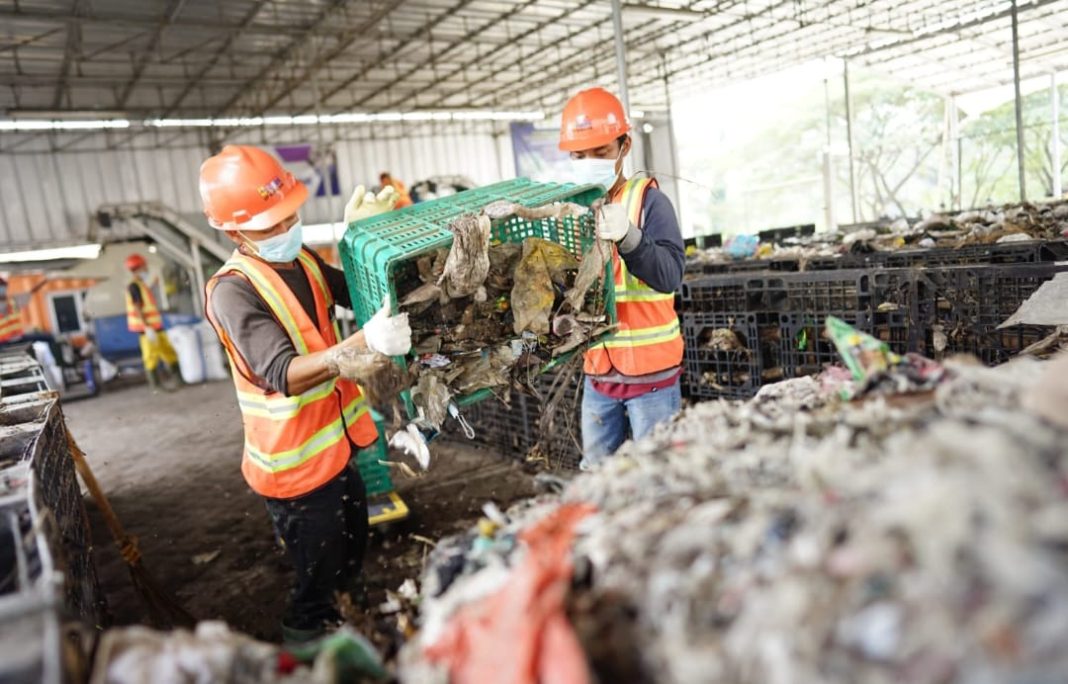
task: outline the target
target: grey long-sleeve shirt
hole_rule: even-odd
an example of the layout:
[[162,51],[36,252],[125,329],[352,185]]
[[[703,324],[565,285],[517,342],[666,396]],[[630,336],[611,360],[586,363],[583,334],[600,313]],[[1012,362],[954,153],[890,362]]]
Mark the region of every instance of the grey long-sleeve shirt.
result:
[[[250,283],[241,276],[230,274],[220,278],[212,293],[210,303],[213,316],[232,341],[237,351],[247,363],[255,377],[245,378],[263,389],[276,391],[288,396],[287,373],[289,364],[298,354],[288,335]],[[293,293],[314,324],[319,325],[312,290],[305,273],[298,260],[287,264],[270,264]],[[343,272],[327,265],[314,253],[336,304],[346,308],[352,307]]]

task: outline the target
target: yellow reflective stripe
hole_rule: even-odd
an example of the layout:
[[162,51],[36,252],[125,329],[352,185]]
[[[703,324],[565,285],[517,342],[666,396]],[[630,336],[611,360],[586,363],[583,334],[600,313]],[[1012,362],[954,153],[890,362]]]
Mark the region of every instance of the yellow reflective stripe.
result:
[[344,410],[343,415],[348,426],[352,425],[369,411],[365,401],[362,396],[352,401]]
[[274,419],[286,419],[295,416],[300,410],[304,406],[327,396],[333,392],[336,381],[330,380],[315,387],[300,395],[289,397],[279,394],[272,396],[238,391],[237,395],[243,414]]
[[306,267],[316,281],[323,296],[328,308],[333,304],[330,291],[326,284],[322,273],[315,258],[302,249],[298,254],[298,258]]
[[646,290],[615,290],[615,302],[643,301],[646,302],[674,301],[674,294],[666,294],[650,289]]
[[253,283],[258,293],[262,295],[273,312],[286,329],[299,354],[307,354],[309,350],[300,332],[299,327],[288,309],[281,300],[279,295],[267,280],[252,268],[248,268],[242,261],[230,261],[229,266],[239,271],[248,277]]
[[679,324],[677,318],[675,321],[662,326],[651,327],[633,330],[624,330],[618,331],[610,338],[603,342],[604,346],[611,348],[648,346],[670,341],[681,336]]
[[339,442],[344,436],[344,425],[340,417],[317,432],[303,444],[296,448],[269,454],[258,450],[246,440],[245,446],[246,452],[254,464],[263,469],[273,473],[296,468]]

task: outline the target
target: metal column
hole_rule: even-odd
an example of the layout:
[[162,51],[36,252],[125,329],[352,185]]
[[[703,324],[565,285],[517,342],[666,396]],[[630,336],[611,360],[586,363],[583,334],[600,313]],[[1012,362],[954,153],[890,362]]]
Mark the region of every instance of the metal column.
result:
[[845,108],[847,131],[847,143],[849,159],[849,176],[852,218],[853,223],[858,223],[858,197],[855,176],[853,125],[853,114],[852,109],[848,61],[843,59],[843,75]]
[[663,77],[669,145],[671,170],[676,196],[676,212],[680,226],[684,226],[682,207],[682,195],[677,149],[677,142],[673,120],[673,111],[670,92],[670,86],[666,63],[666,59],[662,59]]
[[1061,151],[1059,117],[1059,93],[1056,72],[1051,72],[1050,77],[1052,121],[1051,133],[1052,197],[1060,197],[1063,192],[1063,187],[1061,173]]
[[1026,201],[1027,197],[1025,177],[1025,155],[1022,104],[1020,81],[1019,43],[1017,0],[1012,0],[1011,7],[1012,48],[1014,75],[1015,114],[1018,170],[1019,191],[1020,201]]
[[201,246],[199,241],[195,239],[190,241],[190,246],[192,257],[192,269],[194,278],[193,283],[195,290],[192,299],[195,314],[202,317],[205,315],[205,284],[204,273],[201,255]]
[[612,16],[614,32],[614,39],[617,67],[617,75],[620,89],[619,96],[628,118],[631,114],[629,92],[627,85],[626,53],[625,49],[622,18],[622,9],[620,0],[612,0]]

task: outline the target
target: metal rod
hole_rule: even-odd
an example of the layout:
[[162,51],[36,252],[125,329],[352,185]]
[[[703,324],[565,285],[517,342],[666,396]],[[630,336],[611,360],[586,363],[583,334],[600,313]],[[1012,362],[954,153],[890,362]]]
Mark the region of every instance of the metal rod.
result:
[[619,84],[619,95],[627,116],[631,116],[629,93],[627,85],[627,76],[626,55],[622,19],[622,10],[620,0],[612,0],[612,17],[613,23],[617,73]]
[[670,161],[672,174],[677,177],[673,180],[676,197],[676,212],[680,226],[686,227],[682,217],[682,196],[681,187],[677,178],[680,174],[679,169],[677,150],[677,142],[673,120],[673,112],[670,91],[670,81],[665,67],[663,81],[664,85],[668,134]]
[[193,285],[195,289],[192,300],[195,314],[202,317],[204,316],[206,303],[204,299],[206,295],[204,273],[201,254],[201,245],[200,241],[196,239],[191,239],[190,244],[192,259],[192,269],[194,278]]
[[1056,71],[1050,73],[1052,122],[1051,133],[1052,197],[1060,197],[1063,192],[1061,169],[1061,150],[1059,116],[1059,94]]
[[847,133],[847,143],[849,159],[849,175],[852,216],[853,223],[858,223],[858,197],[855,176],[853,121],[848,61],[843,59],[843,71],[844,93]]
[[1019,191],[1020,201],[1026,201],[1027,197],[1025,177],[1025,153],[1022,102],[1020,83],[1020,66],[1019,45],[1017,0],[1012,0],[1011,9],[1012,50],[1013,57],[1016,133]]

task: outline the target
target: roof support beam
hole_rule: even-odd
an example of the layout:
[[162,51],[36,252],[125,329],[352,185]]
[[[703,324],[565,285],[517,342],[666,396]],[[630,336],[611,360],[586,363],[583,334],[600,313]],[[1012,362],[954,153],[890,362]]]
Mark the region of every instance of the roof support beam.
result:
[[277,68],[284,65],[293,55],[297,54],[305,39],[315,34],[316,30],[327,23],[334,10],[344,7],[346,0],[335,0],[334,5],[323,11],[311,26],[301,32],[281,51],[251,80],[218,109],[219,114],[228,112],[247,94],[257,88]]
[[116,108],[120,110],[124,108],[130,96],[140,79],[153,55],[156,51],[164,31],[177,17],[187,0],[171,0],[169,5],[162,19],[142,53],[141,57],[134,68],[132,76],[128,79],[122,92],[118,98]]
[[[298,76],[285,83],[279,92],[275,95],[264,105],[257,109],[257,114],[262,115],[285,98],[296,88],[316,77],[316,73],[343,53],[359,38],[378,24],[402,4],[406,0],[391,0],[384,4],[370,17],[345,35],[339,36],[339,44],[329,51],[318,55],[313,62]],[[231,100],[232,104],[237,100]]]

